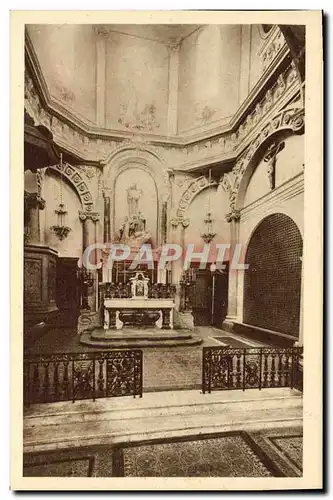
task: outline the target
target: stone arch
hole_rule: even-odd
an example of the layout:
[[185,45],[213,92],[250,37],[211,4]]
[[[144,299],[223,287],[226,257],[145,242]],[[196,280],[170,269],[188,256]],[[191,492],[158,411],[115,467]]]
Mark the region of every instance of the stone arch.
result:
[[289,108],[279,112],[261,131],[259,135],[254,139],[244,155],[238,160],[232,171],[233,175],[233,180],[229,176],[227,189],[229,192],[231,210],[241,210],[243,207],[244,197],[252,175],[259,162],[267,148],[269,143],[276,139],[282,140],[294,134],[302,134],[304,131],[304,108]]
[[205,189],[211,186],[217,186],[218,182],[212,179],[211,178],[211,182],[207,177],[203,175],[203,176],[199,177],[191,182],[185,190],[182,195],[178,203],[177,212],[176,214],[178,218],[183,219],[185,215],[186,211],[190,204],[193,200],[195,196]]
[[255,227],[248,241],[245,260],[249,267],[244,274],[243,322],[257,327],[275,331],[297,337],[299,333],[301,295],[302,255],[303,241],[301,233],[295,221],[289,216],[279,211],[266,216]]
[[94,203],[92,195],[90,190],[87,184],[82,177],[75,167],[72,166],[66,163],[62,165],[59,164],[47,167],[52,171],[64,176],[69,182],[77,193],[80,199],[82,206],[82,210],[89,212],[94,212]]
[[168,173],[164,167],[164,163],[161,157],[152,148],[146,147],[140,143],[131,142],[121,146],[111,153],[104,163],[105,165],[103,174],[104,180],[104,186],[105,190],[111,198],[110,210],[111,230],[113,236],[115,230],[114,226],[115,204],[115,200],[113,195],[117,178],[121,173],[127,169],[129,165],[136,166],[150,175],[156,188],[157,198],[157,236],[158,244],[161,240],[163,204],[167,203],[170,193],[170,183]]

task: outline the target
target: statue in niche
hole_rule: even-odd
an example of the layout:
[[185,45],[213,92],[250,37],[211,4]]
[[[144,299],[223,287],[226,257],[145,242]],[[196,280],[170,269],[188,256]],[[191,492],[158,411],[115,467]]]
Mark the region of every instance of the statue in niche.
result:
[[133,215],[138,215],[138,208],[139,200],[142,194],[142,190],[137,188],[137,187],[136,183],[133,183],[127,190],[127,195],[128,205],[129,215],[130,219]]
[[146,219],[142,212],[139,209],[139,201],[143,193],[142,189],[138,188],[137,184],[133,182],[127,189],[128,216],[126,216],[119,229],[119,241],[137,245],[151,242],[151,236],[146,227]]

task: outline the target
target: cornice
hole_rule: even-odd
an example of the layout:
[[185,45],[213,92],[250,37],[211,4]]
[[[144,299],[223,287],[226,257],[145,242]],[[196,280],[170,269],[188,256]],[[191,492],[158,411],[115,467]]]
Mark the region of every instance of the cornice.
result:
[[[156,148],[165,159],[173,162],[175,167],[186,171],[198,169],[214,163],[223,163],[232,161],[246,149],[260,129],[280,110],[293,100],[300,91],[300,84],[284,43],[275,58],[267,68],[258,82],[227,125],[217,126],[209,131],[200,132],[190,138],[185,136],[174,137],[158,136],[154,134],[140,133],[141,141]],[[75,158],[79,162],[101,166],[114,151],[122,148],[124,143],[136,140],[137,134],[127,131],[122,132],[98,128],[74,116],[50,95],[30,39],[27,33],[26,40],[26,55],[27,67],[31,75],[32,84],[26,82],[26,87],[30,88],[26,102],[37,109],[32,111],[39,121],[51,129],[56,143]]]

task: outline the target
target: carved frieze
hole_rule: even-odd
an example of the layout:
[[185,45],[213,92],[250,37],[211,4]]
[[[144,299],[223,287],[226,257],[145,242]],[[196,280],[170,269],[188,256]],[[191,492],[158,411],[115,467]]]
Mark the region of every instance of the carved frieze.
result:
[[262,71],[265,71],[268,67],[282,50],[284,48],[286,48],[286,42],[282,33],[279,28],[276,27],[273,31],[272,29],[271,32],[267,39],[267,41],[260,52],[260,55],[262,63]]
[[[223,155],[231,155],[246,146],[247,141],[251,141],[251,136],[272,110],[284,97],[290,88],[298,78],[295,66],[291,63],[288,68],[278,75],[276,82],[266,93],[265,97],[261,101],[256,103],[254,110],[249,113],[245,113],[243,120],[236,129],[226,130],[223,134],[191,144],[172,146],[165,144],[154,145],[146,139],[145,132],[152,130],[145,117],[143,125],[135,128],[135,135],[130,139],[100,135],[96,136],[90,131],[89,135],[67,120],[54,116],[42,106],[37,92],[29,75],[26,73],[25,95],[27,109],[37,124],[45,124],[53,133],[55,142],[72,150],[88,159],[105,162],[113,154],[127,147],[133,147],[139,152],[145,149],[152,150],[175,168],[179,168],[196,163],[203,165],[216,160]],[[92,176],[92,169],[88,170],[85,168],[86,177]],[[147,117],[153,110],[148,106]],[[206,114],[211,110],[201,110]]]

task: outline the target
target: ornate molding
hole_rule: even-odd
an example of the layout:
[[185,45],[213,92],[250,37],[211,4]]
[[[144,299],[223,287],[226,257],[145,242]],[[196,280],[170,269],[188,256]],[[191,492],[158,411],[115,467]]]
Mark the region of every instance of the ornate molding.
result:
[[258,55],[260,56],[262,65],[262,71],[264,72],[275,59],[282,50],[282,49],[287,47],[285,39],[279,27],[275,26],[269,33],[266,39],[266,43],[263,46]]
[[76,168],[67,163],[66,163],[61,166],[60,164],[48,167],[52,170],[60,173],[67,178],[78,194],[80,198],[82,205],[83,209],[88,212],[92,212],[94,207],[93,197],[87,184],[84,180],[81,175]]
[[92,222],[97,223],[100,219],[100,213],[98,212],[80,211],[79,212],[79,220],[80,218],[81,222],[84,222],[89,219],[90,220],[92,220]]
[[209,183],[209,179],[205,176],[201,176],[190,183],[186,190],[184,191],[178,204],[177,213],[177,218],[183,219],[185,212],[195,196],[204,189],[212,185],[217,185],[217,182],[212,179]]
[[294,108],[287,108],[276,114],[272,119],[261,131],[253,141],[243,156],[240,157],[230,173],[224,175],[221,183],[229,195],[231,209],[234,210],[235,208],[241,181],[255,153],[268,138],[281,131],[286,130],[290,130],[296,134],[302,134],[304,131],[304,109]]
[[[213,161],[229,161],[239,154],[248,144],[256,128],[277,105],[283,106],[285,102],[289,102],[300,88],[296,67],[291,64],[285,69],[286,64],[281,64],[288,56],[288,49],[281,56],[281,51],[265,73],[256,86],[256,91],[251,93],[246,101],[229,121],[220,126],[207,129],[198,133],[198,128],[190,135],[185,135],[168,137],[150,133],[142,132],[142,137],[149,141],[149,149],[154,144],[159,154],[167,159],[171,157],[173,166],[184,169],[207,165]],[[54,135],[54,140],[59,146],[73,154],[83,162],[88,161],[97,165],[101,162],[105,163],[107,158],[120,147],[124,146],[132,140],[133,132],[117,130],[107,130],[98,128],[92,123],[71,114],[65,106],[58,105],[57,100],[49,95],[48,91],[29,37],[27,37],[27,54],[28,66],[34,79],[26,71],[25,100],[26,106],[37,124],[43,124],[49,128]],[[267,78],[276,72],[275,83],[262,101],[256,103]],[[248,112],[255,105],[254,111]],[[33,82],[37,82],[37,88]]]
[[225,215],[225,219],[227,223],[230,223],[234,221],[239,221],[241,217],[241,211],[234,208],[233,208],[231,212],[230,212]]
[[189,218],[175,217],[171,219],[170,223],[173,228],[177,228],[180,223],[184,228],[187,228],[190,224],[190,220]]

